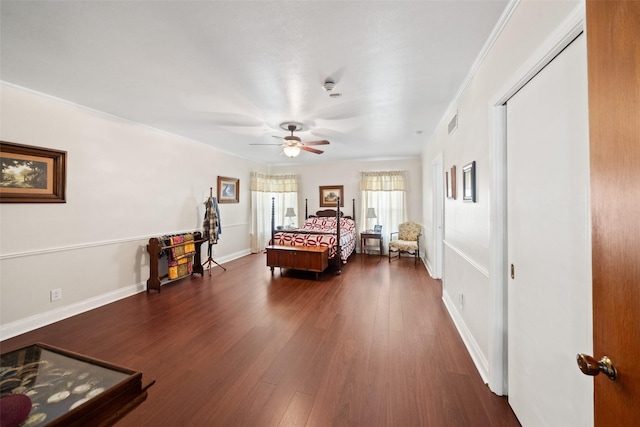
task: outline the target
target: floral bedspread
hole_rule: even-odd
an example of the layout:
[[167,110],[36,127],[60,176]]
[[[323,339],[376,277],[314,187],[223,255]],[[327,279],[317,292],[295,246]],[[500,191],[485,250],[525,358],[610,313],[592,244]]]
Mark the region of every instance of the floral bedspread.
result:
[[[336,235],[336,224],[337,218],[333,217],[308,218],[301,227],[295,230],[277,231],[274,236],[274,245],[297,246],[322,246],[329,247],[329,258],[335,258],[337,240]],[[340,218],[340,235],[341,257],[342,262],[346,263],[349,255],[354,251],[356,242],[355,222],[352,219]]]

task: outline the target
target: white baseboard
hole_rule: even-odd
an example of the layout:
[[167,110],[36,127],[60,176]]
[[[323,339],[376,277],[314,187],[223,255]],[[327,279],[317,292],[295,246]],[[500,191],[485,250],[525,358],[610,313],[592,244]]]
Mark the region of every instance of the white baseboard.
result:
[[434,276],[432,267],[428,259],[425,257],[426,258],[422,258],[423,263],[424,263],[428,273],[432,279]]
[[0,326],[0,340],[4,340],[62,320],[102,306],[139,293],[146,290],[146,283],[138,283],[89,299],[35,315],[6,324]]
[[489,376],[488,375],[489,369],[487,360],[480,349],[463,319],[459,313],[454,302],[446,291],[444,291],[442,299],[472,359],[485,384],[487,384]]
[[[0,341],[5,340],[36,329],[94,309],[134,295],[138,293],[146,291],[146,281],[141,283],[130,285],[89,299],[35,315],[6,324],[0,325]],[[246,249],[220,258],[214,258],[217,262],[221,264],[250,254],[250,250]],[[216,264],[212,264],[212,268],[216,268]]]

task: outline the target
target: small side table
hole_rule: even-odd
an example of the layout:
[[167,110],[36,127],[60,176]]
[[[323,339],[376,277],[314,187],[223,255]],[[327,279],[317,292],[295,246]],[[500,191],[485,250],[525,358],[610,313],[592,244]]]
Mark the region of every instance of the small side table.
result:
[[[365,231],[360,234],[361,243],[360,248],[361,246],[361,254],[364,254],[366,252],[377,251],[379,256],[382,257],[383,250],[382,233],[377,233]],[[378,244],[365,245],[368,239],[373,240],[377,240]]]

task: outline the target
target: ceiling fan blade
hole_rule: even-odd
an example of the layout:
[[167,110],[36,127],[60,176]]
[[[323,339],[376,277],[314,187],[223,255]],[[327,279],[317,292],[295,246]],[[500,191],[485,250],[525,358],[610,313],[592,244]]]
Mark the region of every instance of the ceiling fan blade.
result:
[[322,154],[324,151],[316,149],[302,145],[302,146],[298,147],[302,150],[317,154]]
[[251,143],[247,145],[262,146],[280,146],[283,144],[278,144],[272,143],[274,144],[264,143]]
[[302,143],[307,146],[318,145],[328,145],[331,143],[327,140],[318,140],[314,141],[307,141]]

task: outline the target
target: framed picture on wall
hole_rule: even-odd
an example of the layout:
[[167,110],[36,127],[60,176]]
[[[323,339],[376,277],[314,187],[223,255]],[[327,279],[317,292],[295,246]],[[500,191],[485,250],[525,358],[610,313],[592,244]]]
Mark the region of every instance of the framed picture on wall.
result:
[[2,170],[0,181],[0,203],[65,203],[66,179],[66,151],[56,150],[0,141],[0,155]]
[[455,200],[456,198],[456,167],[455,165],[451,167],[450,171],[445,172],[446,178],[446,197]]
[[475,174],[476,176],[475,167],[475,161],[471,162],[463,167],[463,201],[468,202],[476,202],[476,183]]
[[337,202],[339,198],[340,201],[340,207],[344,207],[343,185],[337,186],[320,186],[319,191],[320,207],[337,207]]
[[226,177],[218,176],[217,191],[218,203],[239,203],[239,179],[235,178]]

